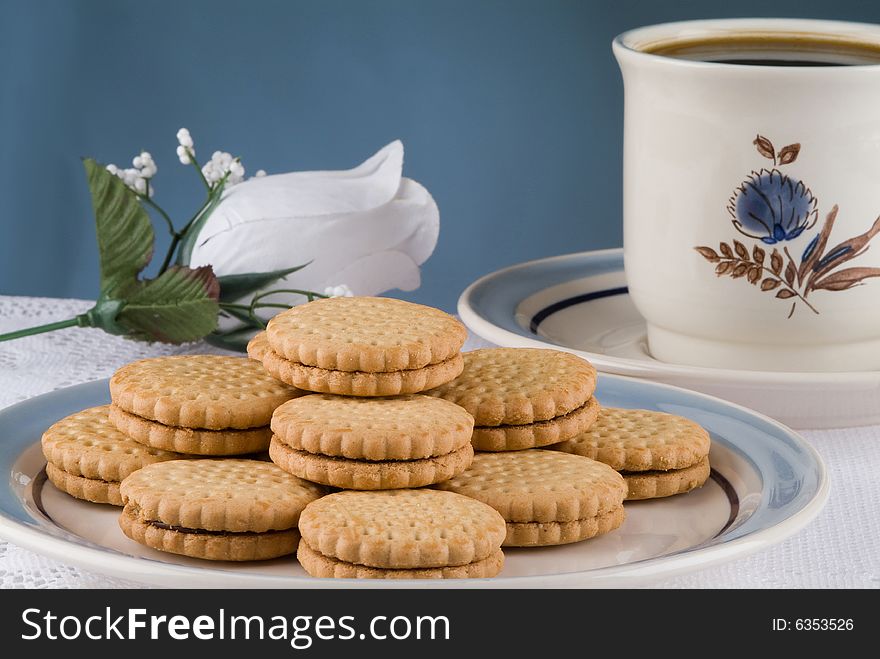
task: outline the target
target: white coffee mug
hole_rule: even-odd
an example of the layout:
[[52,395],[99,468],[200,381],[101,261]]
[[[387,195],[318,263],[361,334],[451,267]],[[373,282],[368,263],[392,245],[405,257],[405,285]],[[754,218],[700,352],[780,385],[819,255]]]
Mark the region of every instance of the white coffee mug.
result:
[[648,53],[659,44],[731,34],[770,35],[880,45],[880,26],[828,21],[773,19],[739,19],[685,22],[635,29],[616,38],[613,45],[625,85],[624,230],[625,271],[632,299],[647,322],[649,349],[657,359],[674,363],[728,368],[785,371],[848,371],[880,369],[880,236],[880,112],[880,65],[826,66],[760,66],[691,60]]

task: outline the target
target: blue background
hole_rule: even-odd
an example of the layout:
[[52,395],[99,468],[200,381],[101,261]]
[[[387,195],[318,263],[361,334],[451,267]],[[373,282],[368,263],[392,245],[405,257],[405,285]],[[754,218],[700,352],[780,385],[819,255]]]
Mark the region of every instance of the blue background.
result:
[[617,33],[639,25],[682,19],[728,16],[804,16],[880,22],[880,3],[853,0],[701,2],[522,0],[356,0],[240,1],[0,0],[0,294],[94,297],[97,291],[97,258],[90,204],[79,157],[85,155],[126,166],[138,149],[150,150],[159,164],[158,200],[181,220],[202,198],[193,170],[181,167],[174,154],[176,129],[184,125],[192,131],[200,156],[219,148],[240,155],[249,172],[351,167],[396,137],[406,146],[405,173],[430,189],[441,210],[441,236],[436,252],[423,268],[423,287],[403,297],[453,310],[460,291],[475,278],[503,266],[543,256],[620,245],[622,88],[609,43]]

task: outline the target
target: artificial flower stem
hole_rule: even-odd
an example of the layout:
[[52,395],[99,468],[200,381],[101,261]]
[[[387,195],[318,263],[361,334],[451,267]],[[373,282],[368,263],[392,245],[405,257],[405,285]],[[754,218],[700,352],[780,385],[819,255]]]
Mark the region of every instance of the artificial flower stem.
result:
[[90,325],[84,314],[73,318],[47,324],[18,330],[0,335],[0,342],[16,339],[76,326],[85,327]]
[[194,154],[191,149],[187,148],[187,153],[189,157],[191,163],[196,170],[201,180],[209,192],[212,190],[212,187],[205,177],[200,165],[196,159]]
[[139,197],[148,205],[155,210],[166,222],[169,232],[172,237],[176,236],[177,234],[172,221],[166,212],[148,196],[139,194]]
[[199,209],[186,224],[181,231],[172,231],[172,238],[171,243],[158,273],[160,275],[166,271],[170,265],[179,244],[182,238],[196,220],[204,211],[209,205],[212,199],[212,195],[211,193]]

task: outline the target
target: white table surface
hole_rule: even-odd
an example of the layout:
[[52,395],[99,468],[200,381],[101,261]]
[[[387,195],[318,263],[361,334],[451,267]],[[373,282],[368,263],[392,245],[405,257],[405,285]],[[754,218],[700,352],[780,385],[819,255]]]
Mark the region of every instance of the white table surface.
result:
[[[650,584],[655,587],[684,588],[790,587],[795,588],[880,588],[880,426],[871,427],[802,432],[825,459],[831,478],[831,498],[819,517],[797,535],[776,546],[724,565]],[[109,376],[120,366],[135,359],[164,354],[222,352],[200,343],[182,347],[136,343],[92,329],[74,328],[0,344],[0,408],[55,389]],[[120,587],[135,586],[44,557],[0,540],[0,588],[46,588]],[[0,296],[0,333],[15,329],[68,318],[89,308],[89,301]],[[472,336],[465,349],[488,345]]]

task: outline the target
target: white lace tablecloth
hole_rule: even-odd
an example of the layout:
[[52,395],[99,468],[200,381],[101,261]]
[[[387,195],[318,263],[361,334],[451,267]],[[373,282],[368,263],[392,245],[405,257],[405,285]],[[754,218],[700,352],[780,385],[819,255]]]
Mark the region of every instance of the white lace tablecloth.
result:
[[[651,584],[663,587],[711,587],[880,588],[880,427],[803,432],[807,439],[819,450],[831,473],[832,485],[830,500],[820,516],[808,527],[789,540],[754,555],[713,568]],[[74,328],[0,344],[0,408],[39,394],[70,385],[110,376],[116,368],[134,359],[165,354],[223,352],[202,344],[177,347],[137,343],[104,334],[98,330]],[[0,588],[46,587],[67,588],[134,586],[52,560],[0,540]],[[87,301],[0,296],[0,332],[69,318],[91,306]],[[466,349],[487,345],[478,339],[471,338]]]

